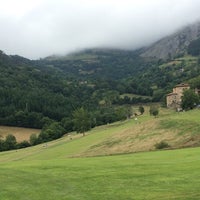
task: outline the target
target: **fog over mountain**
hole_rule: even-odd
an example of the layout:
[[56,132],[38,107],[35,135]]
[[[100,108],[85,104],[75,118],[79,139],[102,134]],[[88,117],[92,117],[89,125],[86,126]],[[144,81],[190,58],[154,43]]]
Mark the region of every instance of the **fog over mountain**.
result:
[[192,41],[197,40],[200,36],[200,22],[198,22],[183,28],[179,31],[175,32],[175,33],[163,38],[155,43],[154,43],[146,48],[143,48],[143,51],[141,55],[143,57],[149,57],[153,58],[164,59],[164,60],[169,59],[186,54],[188,51],[188,47]]
[[198,0],[116,0],[33,0],[26,1],[24,0],[8,0],[6,1],[0,0],[1,5],[0,10],[0,24],[1,28],[0,37],[0,49],[9,54],[17,54],[28,58],[35,59],[53,54],[64,54],[79,50],[86,48],[101,47],[128,49],[136,49],[150,44],[176,31],[182,27],[200,20],[200,1]]

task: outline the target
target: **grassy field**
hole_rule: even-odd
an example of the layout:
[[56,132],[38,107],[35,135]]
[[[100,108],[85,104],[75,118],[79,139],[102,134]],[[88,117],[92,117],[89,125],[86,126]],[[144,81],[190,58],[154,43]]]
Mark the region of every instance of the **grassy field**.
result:
[[142,153],[103,157],[81,158],[50,159],[42,160],[32,159],[28,161],[2,162],[0,166],[0,178],[1,182],[0,193],[0,199],[7,200],[41,200],[45,199],[52,200],[56,199],[63,200],[100,200],[104,199],[111,200],[131,200],[158,199],[167,200],[171,199],[182,200],[190,200],[199,199],[200,193],[199,187],[200,185],[200,177],[199,173],[200,165],[200,148],[190,149]]
[[[76,135],[67,136],[55,141],[29,148],[19,150],[4,152],[0,152],[0,178],[1,182],[0,193],[0,199],[5,200],[38,200],[42,199],[77,200],[100,200],[105,199],[112,200],[131,200],[158,199],[167,200],[171,199],[178,200],[190,200],[199,199],[200,193],[200,177],[199,173],[200,165],[200,148],[187,148],[176,150],[155,151],[155,143],[164,140],[170,144],[171,148],[190,147],[199,145],[200,126],[199,124],[200,114],[199,110],[196,110],[178,114],[168,110],[162,109],[158,118],[150,117],[146,108],[146,112],[143,116],[139,116],[137,122],[133,119],[95,128],[86,134],[86,136]],[[131,153],[149,150],[153,152],[149,152]]]
[[23,128],[15,127],[3,126],[0,126],[0,135],[4,140],[5,138],[8,134],[11,134],[15,136],[18,142],[21,142],[25,140],[29,141],[30,135],[35,134],[39,135],[38,134],[40,133],[40,130],[38,129]]

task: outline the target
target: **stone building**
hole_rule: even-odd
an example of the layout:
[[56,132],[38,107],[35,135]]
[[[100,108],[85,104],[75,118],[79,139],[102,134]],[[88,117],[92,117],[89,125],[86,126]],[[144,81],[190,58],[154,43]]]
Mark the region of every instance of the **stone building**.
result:
[[182,83],[182,84],[177,85],[173,88],[173,92],[166,95],[168,96],[166,98],[167,102],[167,106],[168,108],[179,109],[181,108],[182,97],[183,95],[183,91],[187,89],[191,89],[190,88],[189,84]]

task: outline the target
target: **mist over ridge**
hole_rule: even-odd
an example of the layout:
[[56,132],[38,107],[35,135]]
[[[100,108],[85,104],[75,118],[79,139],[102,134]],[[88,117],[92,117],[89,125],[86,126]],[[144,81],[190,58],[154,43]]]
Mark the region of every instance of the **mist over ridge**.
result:
[[61,0],[57,1],[53,0],[49,1],[45,0],[26,1],[20,0],[17,3],[12,0],[5,1],[7,2],[2,2],[0,10],[0,24],[2,28],[0,35],[0,49],[7,54],[17,54],[32,59],[36,59],[48,56],[54,54],[65,54],[87,48],[115,48],[129,50],[133,50],[145,46],[147,46],[160,39],[175,32],[179,29],[195,22],[200,19],[200,14],[199,9],[200,5],[200,1],[196,0],[149,0],[134,1],[128,0],[125,2],[121,0],[116,1],[112,0],[106,1],[95,0],[97,1],[88,0],[84,1],[80,0]]

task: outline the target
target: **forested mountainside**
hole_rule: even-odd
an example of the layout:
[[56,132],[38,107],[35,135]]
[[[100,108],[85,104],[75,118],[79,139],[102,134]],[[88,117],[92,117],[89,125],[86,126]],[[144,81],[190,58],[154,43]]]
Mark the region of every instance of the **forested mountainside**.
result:
[[[118,107],[112,105],[117,104],[123,105],[126,100],[126,103],[146,102],[150,100],[136,97],[132,99],[122,99],[119,95],[129,91],[128,85],[122,78],[117,80],[103,77],[102,78],[92,77],[85,77],[81,74],[71,73],[63,69],[59,63],[54,66],[54,63],[42,63],[45,61],[33,61],[17,56],[9,56],[1,52],[0,55],[0,97],[0,104],[1,108],[0,113],[0,124],[7,125],[27,127],[37,128],[41,128],[54,121],[60,122],[62,121],[65,125],[66,130],[70,131],[73,130],[72,117],[72,113],[79,108],[83,107],[89,111],[94,120],[91,125],[92,126],[103,124],[119,120],[127,117],[126,107]],[[77,62],[70,61],[68,69],[73,71],[73,63],[77,64]],[[125,85],[121,86],[121,80]]]
[[73,53],[69,55],[63,56],[51,56],[44,59],[38,61],[38,64],[48,66],[48,65],[52,66],[61,70],[69,76],[82,79],[100,79],[119,80],[123,78],[127,78],[128,76],[137,75],[140,71],[144,71],[149,65],[145,60],[139,56],[141,50],[133,51],[129,51],[114,49],[88,49],[80,52]]
[[[89,81],[96,86],[101,88],[106,86],[108,90],[115,90],[121,94],[128,93],[148,96],[152,97],[153,101],[157,101],[164,100],[166,93],[170,91],[177,84],[183,82],[187,82],[191,79],[199,75],[199,42],[199,38],[189,43],[188,48],[185,47],[185,53],[180,56],[176,56],[176,58],[161,59],[141,57],[141,53],[146,51],[142,49],[135,51],[128,51],[101,49],[91,49],[65,56],[57,57],[58,56],[49,57],[43,60],[38,61],[38,64],[44,66],[51,66],[62,71],[62,73],[83,81]],[[166,49],[164,45],[162,49]]]

